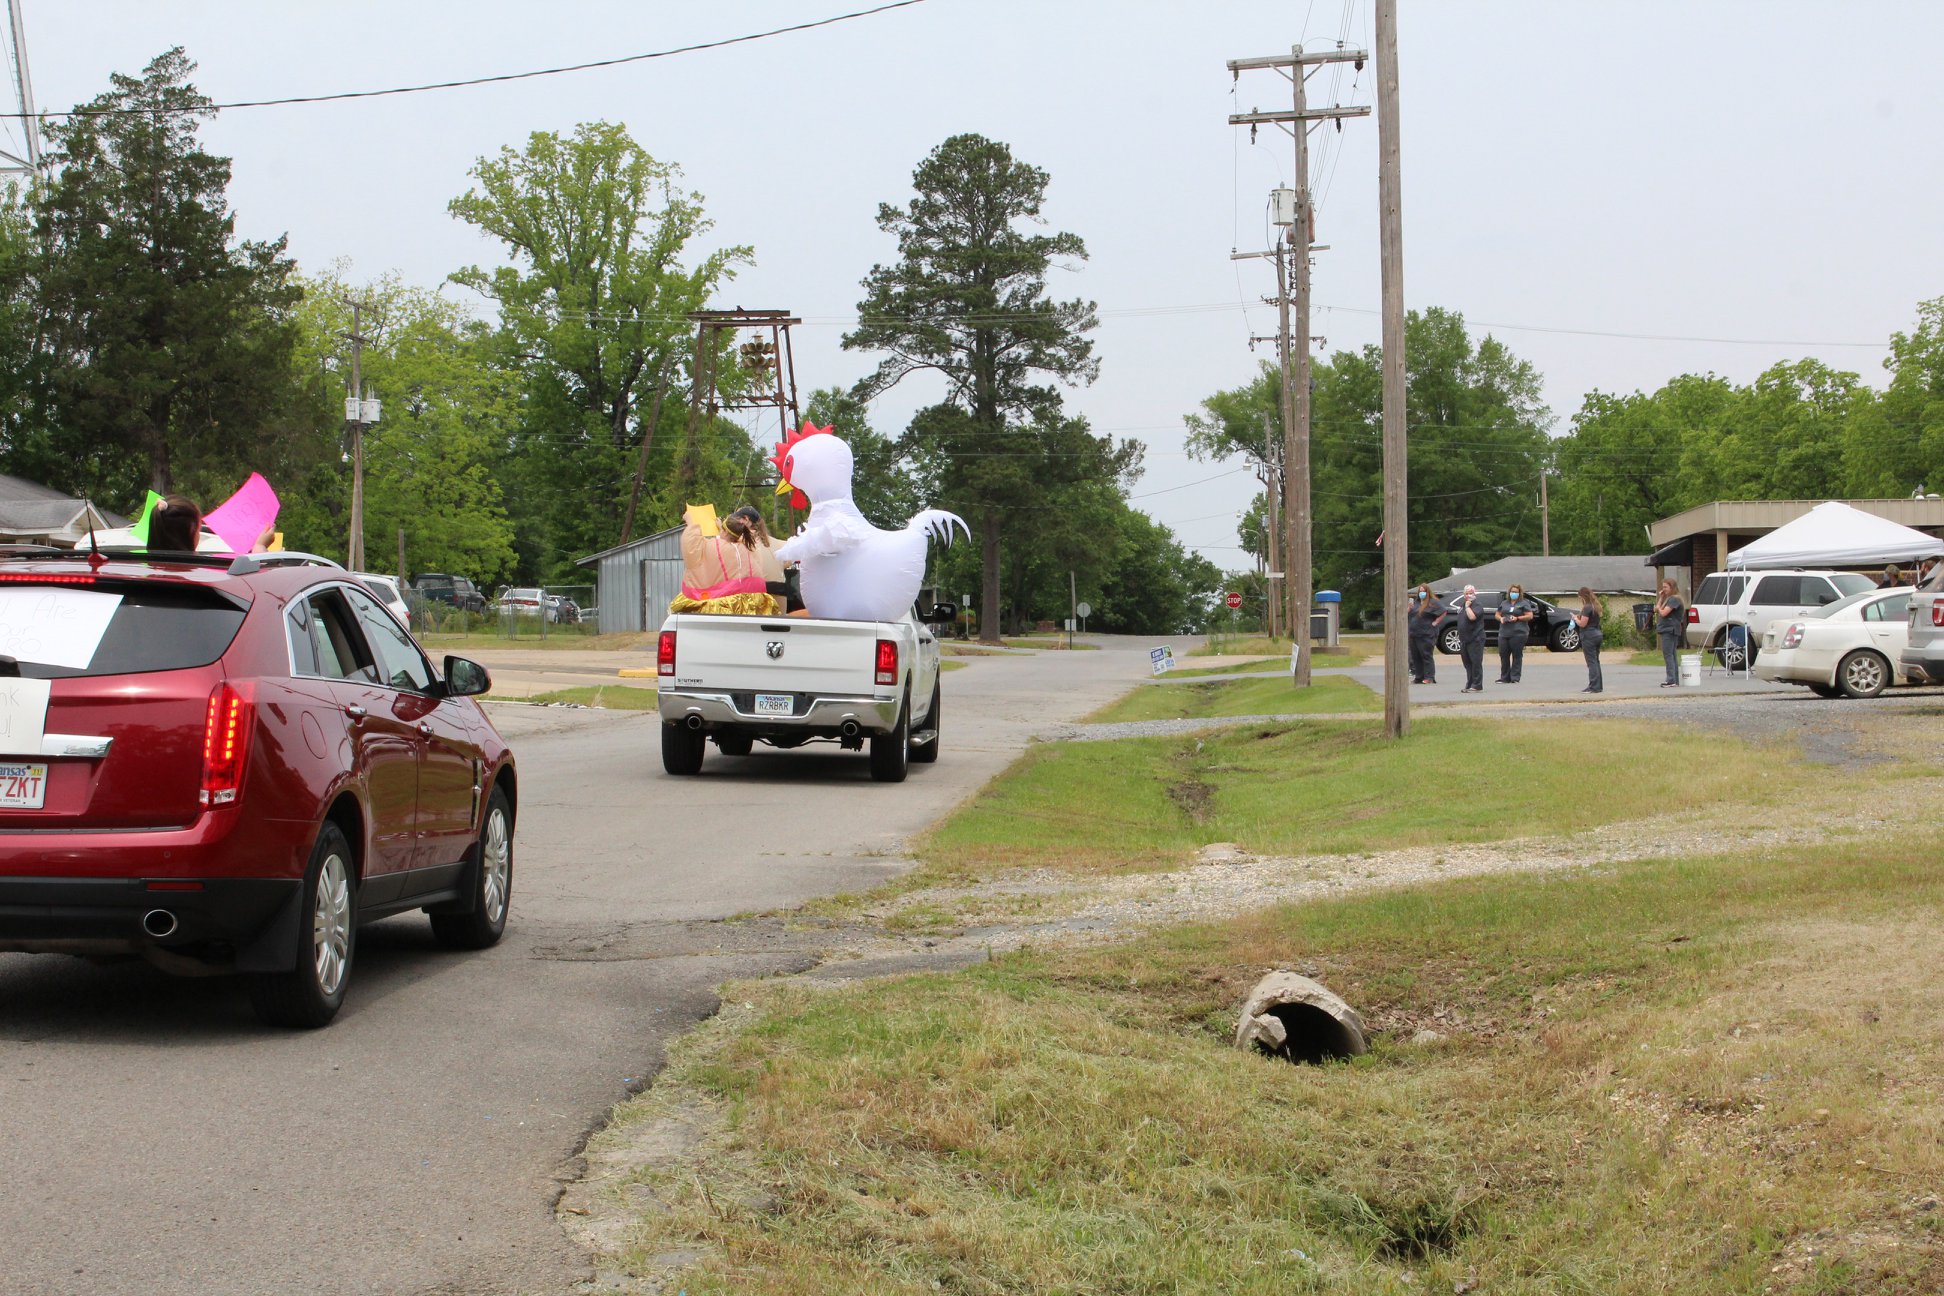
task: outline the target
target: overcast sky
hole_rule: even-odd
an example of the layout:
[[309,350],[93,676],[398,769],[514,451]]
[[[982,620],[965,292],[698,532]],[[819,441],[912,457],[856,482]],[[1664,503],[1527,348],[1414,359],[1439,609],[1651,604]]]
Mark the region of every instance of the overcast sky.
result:
[[[1135,502],[1222,566],[1242,566],[1233,524],[1255,489],[1245,470],[1185,458],[1180,421],[1206,395],[1252,375],[1249,335],[1273,330],[1272,273],[1228,254],[1266,246],[1265,197],[1292,169],[1288,137],[1227,126],[1230,111],[1286,106],[1288,86],[1272,71],[1229,77],[1227,59],[1370,39],[1370,0],[927,0],[868,18],[720,50],[509,84],[340,103],[228,110],[204,131],[209,147],[235,160],[231,196],[247,236],[289,235],[291,254],[313,271],[345,258],[354,280],[393,271],[426,286],[499,251],[446,213],[475,159],[541,131],[612,119],[703,194],[720,242],[753,244],[757,259],[718,304],[789,308],[805,318],[796,347],[802,389],[852,383],[872,362],[836,345],[869,268],[894,252],[874,223],[878,202],[904,203],[915,163],[951,133],[981,132],[1051,173],[1049,223],[1082,236],[1092,257],[1052,287],[1100,304],[1099,381],[1068,396],[1095,427],[1149,447]],[[1650,389],[1688,370],[1747,380],[1777,360],[1812,355],[1880,384],[1884,341],[1944,288],[1943,5],[1924,0],[1692,0],[1597,4],[1399,0],[1406,301],[1457,309],[1538,366],[1561,431],[1589,391]],[[875,0],[514,4],[486,0],[22,1],[38,106],[67,109],[177,43],[200,63],[198,86],[218,102],[417,84],[644,53],[868,8]],[[1314,328],[1336,350],[1378,339],[1375,117],[1323,129]],[[1310,102],[1373,102],[1370,69],[1313,77]],[[873,421],[894,434],[929,393],[916,389],[880,399]]]

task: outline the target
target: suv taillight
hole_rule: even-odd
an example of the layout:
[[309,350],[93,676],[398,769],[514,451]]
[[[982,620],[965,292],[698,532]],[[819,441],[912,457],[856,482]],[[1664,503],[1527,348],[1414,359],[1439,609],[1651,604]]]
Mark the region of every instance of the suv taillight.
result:
[[203,771],[199,802],[205,806],[232,805],[239,799],[252,720],[249,699],[225,682],[212,691],[207,709],[203,753]]
[[1697,624],[1699,620],[1698,608],[1691,606],[1687,609],[1686,620],[1688,624]]
[[1930,612],[1931,624],[1936,627],[1944,627],[1944,595],[1933,599]]
[[895,640],[877,639],[876,646],[875,684],[896,686],[899,678],[898,659],[898,646]]
[[673,676],[675,671],[676,631],[662,631],[659,636],[657,654],[657,671],[659,676]]

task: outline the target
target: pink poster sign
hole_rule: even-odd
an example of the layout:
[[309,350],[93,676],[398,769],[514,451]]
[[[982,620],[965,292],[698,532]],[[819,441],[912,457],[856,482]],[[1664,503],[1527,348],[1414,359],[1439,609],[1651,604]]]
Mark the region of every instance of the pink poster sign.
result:
[[241,554],[250,552],[261,535],[273,525],[281,503],[269,484],[259,473],[252,473],[242,487],[229,499],[206,515],[203,523],[221,539],[231,552]]

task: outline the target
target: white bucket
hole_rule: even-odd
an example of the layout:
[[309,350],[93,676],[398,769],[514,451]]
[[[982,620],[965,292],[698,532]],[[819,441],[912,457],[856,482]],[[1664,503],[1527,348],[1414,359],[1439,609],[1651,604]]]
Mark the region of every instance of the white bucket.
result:
[[1683,653],[1678,656],[1679,673],[1678,677],[1680,685],[1684,687],[1699,687],[1701,680],[1701,655],[1697,653]]

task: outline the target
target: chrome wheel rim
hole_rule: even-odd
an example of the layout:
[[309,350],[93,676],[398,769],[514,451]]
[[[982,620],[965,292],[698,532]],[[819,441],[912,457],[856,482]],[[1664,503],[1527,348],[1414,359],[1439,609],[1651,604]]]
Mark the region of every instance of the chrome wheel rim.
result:
[[1882,668],[1875,658],[1861,657],[1851,662],[1847,671],[1847,681],[1852,688],[1860,692],[1874,692],[1882,686]]
[[482,888],[481,903],[483,912],[490,923],[498,924],[504,916],[508,898],[511,862],[510,836],[506,818],[502,811],[495,809],[489,813],[482,841]]
[[334,996],[342,986],[348,968],[351,933],[351,906],[348,868],[342,856],[334,851],[324,861],[320,870],[314,905],[313,924],[314,968],[319,989],[327,996]]

